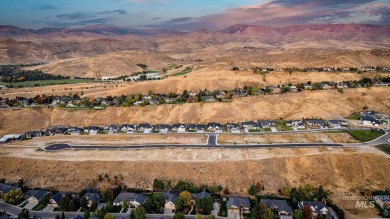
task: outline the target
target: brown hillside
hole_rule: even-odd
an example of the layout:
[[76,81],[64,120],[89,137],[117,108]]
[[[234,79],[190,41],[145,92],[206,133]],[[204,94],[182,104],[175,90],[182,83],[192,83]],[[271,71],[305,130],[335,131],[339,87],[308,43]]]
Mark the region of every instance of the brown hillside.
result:
[[[339,93],[335,90],[327,91],[311,91],[281,95],[257,96],[236,99],[228,103],[199,103],[175,105],[165,105],[141,107],[133,107],[125,108],[110,107],[102,111],[90,110],[68,110],[55,108],[53,109],[44,108],[40,109],[22,109],[18,110],[6,109],[1,110],[0,121],[1,133],[23,132],[35,129],[41,129],[51,125],[65,125],[86,126],[96,124],[111,124],[138,123],[147,122],[156,124],[159,123],[195,123],[199,122],[206,123],[211,121],[224,123],[229,122],[233,122],[248,121],[258,119],[275,119],[279,118],[290,119],[299,119],[304,117],[331,118],[338,118],[347,116],[354,112],[361,111],[365,106],[383,113],[390,113],[390,90],[387,88],[380,88],[376,87],[368,89],[363,88],[345,90],[343,94]],[[18,121],[24,121],[22,124]]]

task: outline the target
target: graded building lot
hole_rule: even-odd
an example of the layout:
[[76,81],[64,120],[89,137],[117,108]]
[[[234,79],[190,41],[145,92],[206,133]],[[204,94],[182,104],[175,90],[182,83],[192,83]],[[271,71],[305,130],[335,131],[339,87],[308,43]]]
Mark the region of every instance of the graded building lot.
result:
[[269,134],[222,134],[218,136],[218,143],[222,145],[230,145],[259,144],[282,143],[355,143],[359,142],[347,133],[343,133],[331,132],[323,133],[317,132],[319,133],[307,133]]
[[[294,186],[304,185],[308,183],[315,185],[323,185],[325,189],[329,189],[335,194],[335,198],[341,198],[336,194],[342,194],[350,192],[356,195],[360,189],[366,188],[383,190],[390,187],[390,176],[387,170],[390,163],[390,156],[373,147],[344,148],[324,147],[302,148],[227,149],[146,149],[124,150],[68,150],[52,152],[47,152],[40,150],[40,144],[29,145],[29,141],[19,143],[3,145],[0,154],[0,175],[12,180],[24,178],[27,186],[32,187],[39,187],[64,191],[78,191],[87,186],[93,186],[99,174],[108,174],[112,177],[121,173],[124,177],[124,183],[128,186],[150,189],[154,178],[177,181],[182,180],[195,182],[199,185],[222,185],[229,188],[235,194],[247,195],[247,190],[252,183],[261,182],[265,187],[264,193],[274,193],[285,185]],[[366,218],[375,216],[370,210],[346,212],[349,218]],[[336,204],[343,208],[352,208],[349,203],[337,200]],[[43,144],[51,143],[48,141]]]
[[100,134],[96,135],[82,135],[76,136],[64,135],[50,136],[41,138],[37,138],[26,141],[16,142],[10,145],[26,146],[29,147],[41,147],[53,144],[87,145],[121,146],[140,145],[163,144],[181,144],[198,145],[202,145],[206,143],[207,136],[203,134],[172,134],[168,135],[164,134],[149,134],[145,135],[139,134]]

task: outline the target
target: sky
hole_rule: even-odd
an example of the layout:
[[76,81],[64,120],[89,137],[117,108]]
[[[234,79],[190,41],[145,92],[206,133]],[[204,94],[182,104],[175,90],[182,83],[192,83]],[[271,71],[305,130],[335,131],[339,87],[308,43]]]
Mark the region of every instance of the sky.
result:
[[296,25],[340,23],[348,23],[390,25],[390,0],[0,0],[0,25],[13,25],[25,28],[36,29],[48,27],[54,27],[58,28],[65,27],[73,28],[99,25],[138,28],[147,28],[170,29],[186,31],[200,29],[220,30],[236,24],[260,25],[274,27],[282,27]]

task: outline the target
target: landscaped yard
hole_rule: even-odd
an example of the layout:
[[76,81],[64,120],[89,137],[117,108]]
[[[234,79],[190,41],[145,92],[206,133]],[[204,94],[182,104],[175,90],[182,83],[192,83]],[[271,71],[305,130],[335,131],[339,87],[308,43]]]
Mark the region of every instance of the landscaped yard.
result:
[[383,135],[385,133],[381,132],[374,131],[368,130],[350,130],[346,131],[348,133],[352,136],[358,140],[362,142],[366,142],[371,141]]
[[360,114],[358,113],[354,113],[349,116],[345,118],[347,119],[354,120],[360,120]]
[[386,153],[390,155],[390,144],[382,144],[384,145],[379,145],[375,147],[378,148],[380,150],[381,150]]
[[193,69],[188,67],[186,68],[180,72],[170,75],[173,76],[178,76],[187,74],[191,72],[192,72]]

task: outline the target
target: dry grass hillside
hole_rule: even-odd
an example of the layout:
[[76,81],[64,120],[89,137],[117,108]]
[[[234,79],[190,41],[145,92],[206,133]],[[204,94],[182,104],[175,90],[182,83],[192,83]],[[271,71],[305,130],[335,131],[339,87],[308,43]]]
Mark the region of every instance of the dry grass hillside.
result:
[[120,51],[122,52],[108,53],[101,55],[89,57],[76,58],[57,61],[37,67],[32,67],[28,69],[35,69],[37,68],[47,73],[58,74],[74,77],[85,77],[96,78],[97,75],[104,76],[116,76],[131,75],[132,73],[142,71],[142,69],[136,64],[142,63],[147,65],[149,69],[155,69],[164,67],[170,64],[175,63],[178,61],[164,54],[153,52],[129,51]]
[[136,106],[127,108],[119,107],[110,107],[103,110],[78,110],[51,108],[31,109],[21,109],[17,110],[9,109],[2,109],[0,116],[0,133],[23,132],[34,129],[41,129],[51,125],[65,125],[86,126],[96,124],[116,124],[149,122],[154,124],[161,123],[195,123],[199,122],[206,123],[211,121],[224,123],[229,122],[233,122],[248,121],[258,119],[275,119],[279,118],[290,119],[300,119],[305,117],[330,118],[339,118],[347,116],[354,112],[361,111],[366,106],[373,110],[390,114],[390,90],[386,88],[375,87],[373,88],[348,89],[342,94],[335,90],[309,91],[279,95],[255,96],[235,99],[231,102],[223,103],[201,103],[169,105],[147,106],[146,107]]

